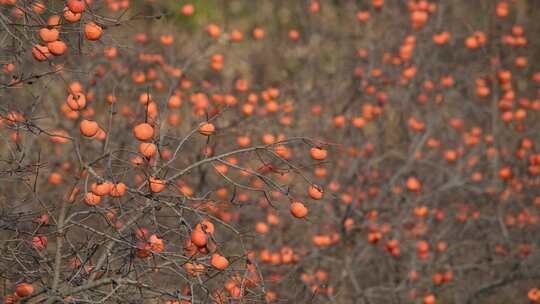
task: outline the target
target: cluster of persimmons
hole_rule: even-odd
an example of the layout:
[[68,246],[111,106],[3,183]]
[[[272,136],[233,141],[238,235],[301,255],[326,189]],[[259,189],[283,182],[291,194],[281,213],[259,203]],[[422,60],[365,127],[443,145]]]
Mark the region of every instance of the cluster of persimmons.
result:
[[471,12],[469,1],[410,0],[405,3],[381,0],[357,1],[180,1],[78,0],[56,1],[0,0],[0,40],[9,42],[0,48],[0,131],[3,144],[0,150],[1,257],[3,303],[273,303],[491,303],[505,293],[518,303],[540,303],[540,123],[540,66],[536,66],[540,28],[531,18],[540,6],[514,0],[478,1],[485,10],[484,22],[463,22],[459,20],[481,18]]

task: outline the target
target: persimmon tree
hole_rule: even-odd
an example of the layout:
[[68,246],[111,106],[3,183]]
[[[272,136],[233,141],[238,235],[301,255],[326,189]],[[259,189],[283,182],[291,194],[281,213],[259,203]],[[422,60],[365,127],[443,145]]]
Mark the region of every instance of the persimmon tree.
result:
[[95,0],[43,1],[0,0],[0,65],[0,105],[2,147],[0,152],[2,252],[0,263],[4,303],[246,303],[494,303],[498,300],[540,303],[539,232],[538,224],[540,159],[538,123],[540,70],[536,64],[539,4],[522,1],[326,1],[99,1]]
[[[4,70],[11,79],[3,77],[4,98],[18,99],[5,104],[2,123],[7,136],[4,194],[6,199],[6,254],[2,259],[3,278],[16,284],[11,295],[5,296],[5,302],[114,301],[161,298],[189,302],[242,298],[265,299],[265,288],[250,246],[244,239],[251,238],[249,230],[234,224],[243,205],[259,200],[269,205],[304,196],[292,190],[293,184],[311,185],[310,177],[303,173],[311,164],[303,162],[310,148],[322,144],[303,137],[289,137],[267,130],[262,139],[252,139],[248,132],[260,93],[265,94],[267,101],[279,99],[279,88],[253,91],[246,80],[237,80],[236,87],[228,89],[219,77],[224,57],[206,50],[184,56],[174,52],[174,35],[151,37],[145,32],[134,32],[135,46],[124,47],[105,31],[106,25],[126,27],[134,22],[138,15],[131,15],[125,2],[121,2],[118,14],[110,2],[108,11],[99,3],[68,1],[64,7],[39,3],[29,7],[17,2],[3,4],[3,24],[6,28],[5,40],[13,42]],[[205,65],[208,58],[212,60],[211,70],[191,69],[191,65]],[[184,76],[185,72],[194,73],[196,82]],[[296,199],[293,206],[302,205]]]

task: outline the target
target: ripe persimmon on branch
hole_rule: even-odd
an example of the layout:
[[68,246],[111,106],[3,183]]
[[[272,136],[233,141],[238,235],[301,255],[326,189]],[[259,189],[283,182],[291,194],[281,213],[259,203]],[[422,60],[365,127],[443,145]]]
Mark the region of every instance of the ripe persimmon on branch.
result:
[[3,303],[316,303],[540,303],[539,262],[540,161],[538,124],[540,69],[537,65],[539,4],[525,1],[406,1],[248,1],[0,0],[0,236],[0,273]]

